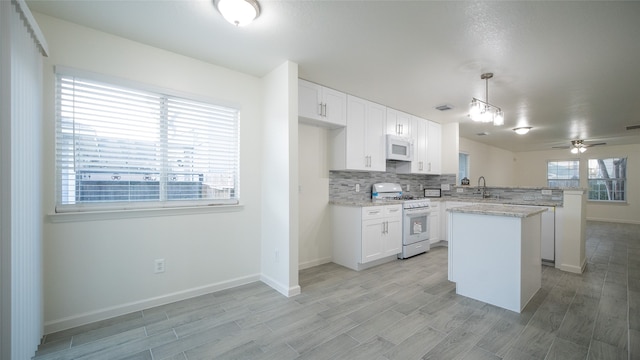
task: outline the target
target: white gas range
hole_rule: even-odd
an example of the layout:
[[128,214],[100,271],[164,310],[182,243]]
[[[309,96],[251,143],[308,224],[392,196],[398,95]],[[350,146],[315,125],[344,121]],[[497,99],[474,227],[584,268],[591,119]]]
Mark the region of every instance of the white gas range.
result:
[[372,200],[382,202],[396,200],[402,200],[403,210],[403,221],[402,252],[398,254],[398,258],[403,259],[423,253],[430,249],[429,232],[430,199],[426,198],[414,198],[409,196],[403,195],[401,185],[393,183],[379,183],[372,186]]

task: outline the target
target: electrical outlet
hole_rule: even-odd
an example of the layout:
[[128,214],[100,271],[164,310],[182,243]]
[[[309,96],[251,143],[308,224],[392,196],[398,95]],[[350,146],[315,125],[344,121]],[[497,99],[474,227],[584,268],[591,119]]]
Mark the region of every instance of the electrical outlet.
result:
[[422,191],[424,190],[423,184],[420,184],[419,186],[419,190]]
[[406,191],[409,192],[410,192],[410,184],[406,184]]
[[158,274],[159,273],[164,273],[165,271],[165,259],[155,259],[154,264],[154,273]]
[[545,189],[541,190],[542,195],[552,195],[552,190],[548,189]]
[[459,193],[463,193],[464,191],[464,189],[462,188],[456,188],[456,192]]
[[360,186],[361,185],[357,184],[355,186],[355,192],[360,192]]

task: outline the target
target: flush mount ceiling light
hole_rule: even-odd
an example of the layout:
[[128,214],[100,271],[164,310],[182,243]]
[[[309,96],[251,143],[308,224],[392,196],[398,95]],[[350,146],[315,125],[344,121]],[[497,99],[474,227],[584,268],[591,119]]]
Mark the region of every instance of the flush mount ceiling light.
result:
[[217,6],[218,10],[227,21],[239,27],[247,25],[259,16],[260,12],[260,8],[258,2],[255,0],[217,0]]
[[576,154],[585,152],[587,149],[583,142],[583,140],[574,140],[570,142],[572,144],[570,148],[571,153]]
[[487,123],[492,122],[494,126],[500,126],[504,124],[504,114],[500,107],[490,104],[488,101],[488,80],[493,77],[493,73],[483,73],[480,78],[486,81],[486,94],[485,101],[475,98],[473,98],[470,105],[469,116],[473,121]]
[[523,135],[528,133],[532,128],[533,127],[517,127],[519,128],[515,128],[512,130],[516,132],[516,134]]

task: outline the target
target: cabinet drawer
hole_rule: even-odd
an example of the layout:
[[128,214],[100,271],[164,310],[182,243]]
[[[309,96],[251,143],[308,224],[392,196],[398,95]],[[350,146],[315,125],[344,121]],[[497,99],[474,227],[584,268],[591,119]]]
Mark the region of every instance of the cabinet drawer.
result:
[[392,217],[396,216],[400,217],[402,213],[402,205],[397,204],[399,205],[388,205],[384,207],[384,212],[385,216],[390,217],[388,216]]
[[384,206],[370,206],[366,207],[362,207],[362,220],[374,219],[381,218],[385,216],[384,212],[385,208]]

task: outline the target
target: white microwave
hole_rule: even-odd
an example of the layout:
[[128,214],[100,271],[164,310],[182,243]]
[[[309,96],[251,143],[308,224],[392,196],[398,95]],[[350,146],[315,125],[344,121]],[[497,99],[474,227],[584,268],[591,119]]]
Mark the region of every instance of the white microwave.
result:
[[413,153],[412,148],[413,144],[409,138],[401,137],[393,135],[387,135],[386,142],[386,160],[409,161],[413,161]]

